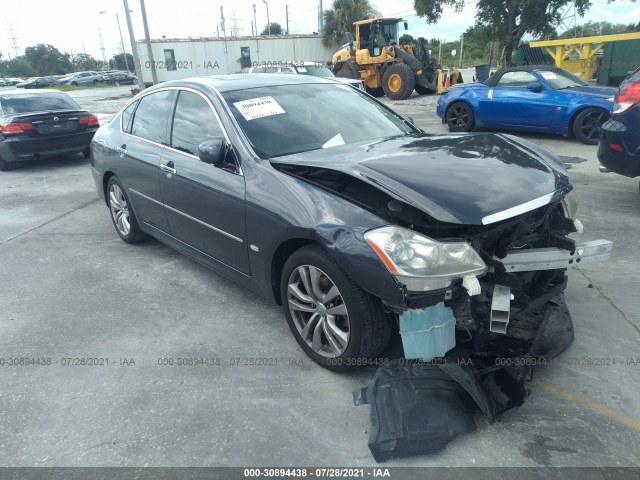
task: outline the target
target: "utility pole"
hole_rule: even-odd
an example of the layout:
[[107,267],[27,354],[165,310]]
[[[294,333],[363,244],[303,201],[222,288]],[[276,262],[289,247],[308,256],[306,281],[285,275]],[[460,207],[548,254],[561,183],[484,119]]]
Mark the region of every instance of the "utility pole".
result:
[[319,34],[322,34],[323,28],[323,16],[324,18],[323,11],[323,4],[322,0],[319,0]]
[[253,22],[255,26],[255,35],[258,36],[258,25],[256,19],[256,5],[255,3],[251,6],[253,6],[253,14],[254,20]]
[[462,35],[461,34],[460,52],[460,64],[459,68],[462,68],[463,62],[463,54],[464,36]]
[[102,35],[100,27],[98,30],[100,42],[100,48],[102,55],[103,65],[102,70],[106,70],[105,65],[106,67],[107,63],[105,49]]
[[438,39],[439,41],[439,48],[438,59],[438,63],[441,64],[442,49],[442,45],[443,41],[442,39]]
[[144,0],[140,0],[141,12],[143,21],[145,36],[145,40],[150,63],[153,84],[157,84],[158,82],[154,59],[152,49],[149,31]]
[[10,33],[9,40],[11,40],[11,47],[14,51],[15,57],[18,57],[19,55],[18,39],[15,35],[14,29],[12,25],[10,23],[8,29]]
[[267,23],[268,35],[271,35],[271,25],[269,17],[269,10],[268,1],[266,0],[262,0],[262,2],[266,5],[267,19]]
[[[130,13],[128,5],[128,0],[123,0],[128,29],[132,51],[134,61],[134,65],[136,73],[138,80],[138,86],[141,92],[145,88],[143,80],[142,75],[141,67],[138,55],[132,23]],[[125,60],[126,58],[126,52],[125,54]]]
[[[120,36],[122,52],[123,52],[124,59],[125,65],[128,71],[131,71],[130,67],[129,69],[128,59],[126,55],[126,52],[124,44],[123,37],[120,24],[119,19],[118,13],[116,11],[116,17]],[[129,18],[129,14],[128,7],[126,12],[127,18]]]
[[288,5],[289,4],[285,5],[286,17],[286,34],[289,34],[289,18]]
[[220,9],[221,15],[221,29],[223,33],[223,37],[226,37],[225,22],[223,8],[221,5]]

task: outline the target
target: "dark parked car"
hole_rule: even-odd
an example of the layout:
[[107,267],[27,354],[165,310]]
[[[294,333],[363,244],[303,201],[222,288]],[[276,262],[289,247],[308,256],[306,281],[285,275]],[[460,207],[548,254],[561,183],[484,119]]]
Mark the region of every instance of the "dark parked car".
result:
[[610,171],[630,177],[640,176],[640,67],[630,75],[620,86],[616,96],[610,120],[603,125],[598,151],[598,155],[601,165],[601,170],[605,172]]
[[[607,259],[612,245],[605,240],[578,245],[568,235],[581,227],[577,220],[578,202],[562,162],[553,153],[516,137],[485,133],[436,136],[426,134],[386,106],[356,89],[325,79],[303,75],[231,75],[166,82],[141,92],[97,132],[92,143],[92,170],[99,194],[105,199],[118,235],[127,243],[136,243],[151,235],[235,281],[282,305],[292,333],[303,350],[318,364],[336,371],[349,368],[379,354],[408,315],[433,320],[434,309],[444,309],[457,319],[446,327],[454,344],[442,350],[424,343],[419,358],[442,357],[451,347],[481,355],[496,354],[495,337],[513,339],[512,352],[528,353],[542,325],[565,332],[537,349],[536,355],[556,356],[573,341],[571,319],[562,299],[570,263]],[[405,356],[417,357],[405,345]],[[419,323],[417,332],[429,331]]]
[[591,86],[566,70],[554,67],[534,65],[501,69],[483,82],[453,85],[438,99],[437,114],[452,132],[470,131],[477,127],[482,128],[517,130],[573,136],[585,144],[597,144],[601,126],[608,118],[615,93],[615,88]]
[[124,71],[117,71],[110,73],[107,77],[107,83],[114,85],[132,85],[137,82],[137,77],[130,72]]
[[12,91],[10,92],[0,92],[0,171],[10,170],[20,163],[34,159],[53,157],[58,155],[82,152],[85,157],[89,157],[89,146],[92,138],[99,126],[98,117],[81,108],[68,94],[56,91],[40,92]]
[[46,88],[55,84],[54,80],[50,77],[33,77],[23,82],[16,84],[16,88],[33,89],[42,88]]

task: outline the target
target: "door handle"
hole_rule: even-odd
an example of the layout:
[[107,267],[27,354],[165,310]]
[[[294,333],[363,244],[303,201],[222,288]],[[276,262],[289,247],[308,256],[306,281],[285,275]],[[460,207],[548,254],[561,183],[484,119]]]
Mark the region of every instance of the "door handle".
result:
[[171,174],[176,174],[177,170],[174,168],[174,164],[173,161],[170,161],[166,163],[168,164],[160,164],[160,168],[164,171]]
[[124,155],[127,153],[126,147],[127,146],[123,144],[121,147],[116,147],[115,149],[119,154]]

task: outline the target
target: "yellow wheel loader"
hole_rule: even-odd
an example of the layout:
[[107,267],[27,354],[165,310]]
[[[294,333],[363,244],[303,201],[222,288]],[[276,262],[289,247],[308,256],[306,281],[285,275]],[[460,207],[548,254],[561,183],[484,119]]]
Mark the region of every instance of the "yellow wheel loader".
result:
[[[364,82],[368,93],[377,97],[385,95],[394,100],[402,100],[410,96],[414,89],[420,95],[440,93],[444,90],[445,75],[441,67],[432,57],[426,46],[424,38],[419,38],[416,45],[399,45],[399,24],[403,23],[405,31],[408,27],[407,22],[399,18],[373,18],[354,23],[356,35],[355,41],[351,33],[347,33],[347,42],[332,56],[333,72],[338,77],[359,79]],[[451,84],[461,83],[462,79],[457,70],[453,69],[451,76]]]

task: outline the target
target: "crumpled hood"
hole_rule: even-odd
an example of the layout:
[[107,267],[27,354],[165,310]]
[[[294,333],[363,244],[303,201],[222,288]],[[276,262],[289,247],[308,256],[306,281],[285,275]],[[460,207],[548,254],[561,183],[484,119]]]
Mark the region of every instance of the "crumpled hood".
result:
[[437,135],[417,134],[376,141],[350,144],[271,159],[272,165],[295,165],[333,170],[348,174],[372,185],[388,194],[425,212],[437,220],[450,223],[482,225],[484,217],[515,207],[555,192],[554,200],[567,193],[571,188],[562,162],[552,153],[530,142],[509,135],[485,133]]

